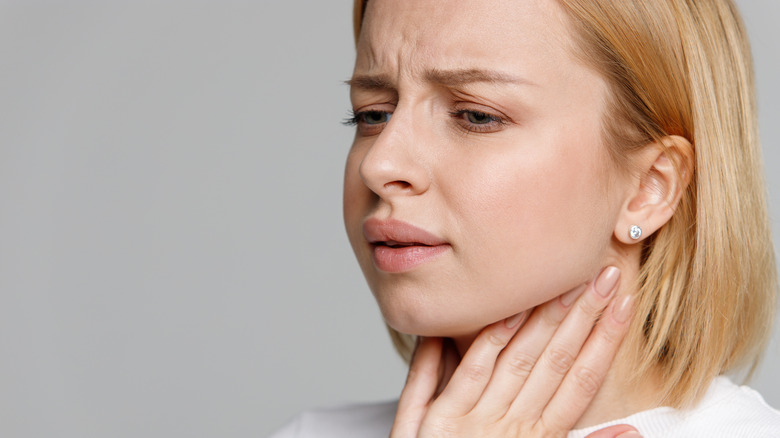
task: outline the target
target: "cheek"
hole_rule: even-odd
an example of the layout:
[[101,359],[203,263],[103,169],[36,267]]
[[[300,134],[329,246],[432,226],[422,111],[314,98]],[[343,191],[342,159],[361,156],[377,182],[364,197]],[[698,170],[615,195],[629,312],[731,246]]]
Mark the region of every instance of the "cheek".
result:
[[484,161],[479,168],[472,168],[471,187],[461,186],[461,209],[470,234],[462,236],[471,250],[464,253],[472,272],[482,272],[479,282],[497,292],[489,298],[497,305],[512,303],[518,311],[548,300],[590,279],[598,270],[605,259],[616,214],[607,194],[608,160],[597,153],[581,151],[576,153],[569,153],[550,147],[551,153],[533,155],[505,156],[500,159]]

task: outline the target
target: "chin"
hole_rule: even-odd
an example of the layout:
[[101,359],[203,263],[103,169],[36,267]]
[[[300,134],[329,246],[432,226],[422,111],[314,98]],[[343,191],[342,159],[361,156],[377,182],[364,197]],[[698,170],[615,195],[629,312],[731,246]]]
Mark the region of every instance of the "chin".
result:
[[[471,317],[453,315],[434,312],[427,312],[422,308],[407,309],[403,310],[395,306],[389,307],[380,305],[385,323],[391,328],[401,333],[412,335],[430,337],[440,337],[453,338],[473,335],[495,321],[483,320],[475,320]],[[502,319],[497,317],[496,321]]]

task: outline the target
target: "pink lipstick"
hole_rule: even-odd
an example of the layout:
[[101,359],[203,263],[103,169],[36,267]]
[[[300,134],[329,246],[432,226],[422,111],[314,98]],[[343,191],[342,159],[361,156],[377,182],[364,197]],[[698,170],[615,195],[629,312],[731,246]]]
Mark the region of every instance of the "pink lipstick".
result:
[[385,220],[370,218],[363,225],[364,236],[371,246],[373,261],[380,270],[390,273],[399,273],[408,271],[435,258],[451,248],[448,242],[422,229],[407,223],[393,219]]

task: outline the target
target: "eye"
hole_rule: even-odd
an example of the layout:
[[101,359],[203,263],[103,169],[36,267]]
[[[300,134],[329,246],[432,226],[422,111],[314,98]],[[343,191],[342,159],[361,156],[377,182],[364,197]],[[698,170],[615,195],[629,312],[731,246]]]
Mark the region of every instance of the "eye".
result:
[[387,112],[381,111],[376,111],[373,110],[369,111],[358,112],[356,116],[358,119],[358,123],[362,122],[370,125],[374,125],[386,123],[390,120],[392,114]]
[[368,110],[364,111],[351,111],[349,117],[343,121],[343,124],[350,126],[357,126],[359,133],[363,135],[373,135],[381,132],[383,126],[392,118],[392,113],[387,111],[373,110]]
[[351,111],[349,117],[343,121],[343,125],[352,126],[361,124],[372,125],[377,125],[386,123],[390,120],[392,113],[384,111],[372,110],[367,111]]
[[468,109],[463,109],[461,110],[457,110],[450,113],[461,126],[469,132],[494,132],[500,130],[502,126],[506,124],[506,122],[502,117],[481,111]]
[[470,123],[479,124],[486,124],[492,122],[499,120],[494,116],[489,115],[485,113],[473,111],[469,111],[465,114],[467,119]]

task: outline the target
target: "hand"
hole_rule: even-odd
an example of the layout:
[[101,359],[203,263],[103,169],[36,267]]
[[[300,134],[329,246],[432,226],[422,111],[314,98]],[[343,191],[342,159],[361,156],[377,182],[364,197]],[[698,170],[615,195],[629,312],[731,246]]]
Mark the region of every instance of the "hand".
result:
[[[611,267],[602,271],[597,279],[540,306],[535,309],[488,326],[480,333],[459,363],[452,343],[440,338],[421,338],[411,363],[408,378],[400,399],[390,438],[519,437],[564,437],[580,418],[598,391],[627,330],[633,307],[633,297],[626,296],[613,300],[620,275],[618,268]],[[633,427],[624,424],[593,432],[588,438],[641,437]]]

